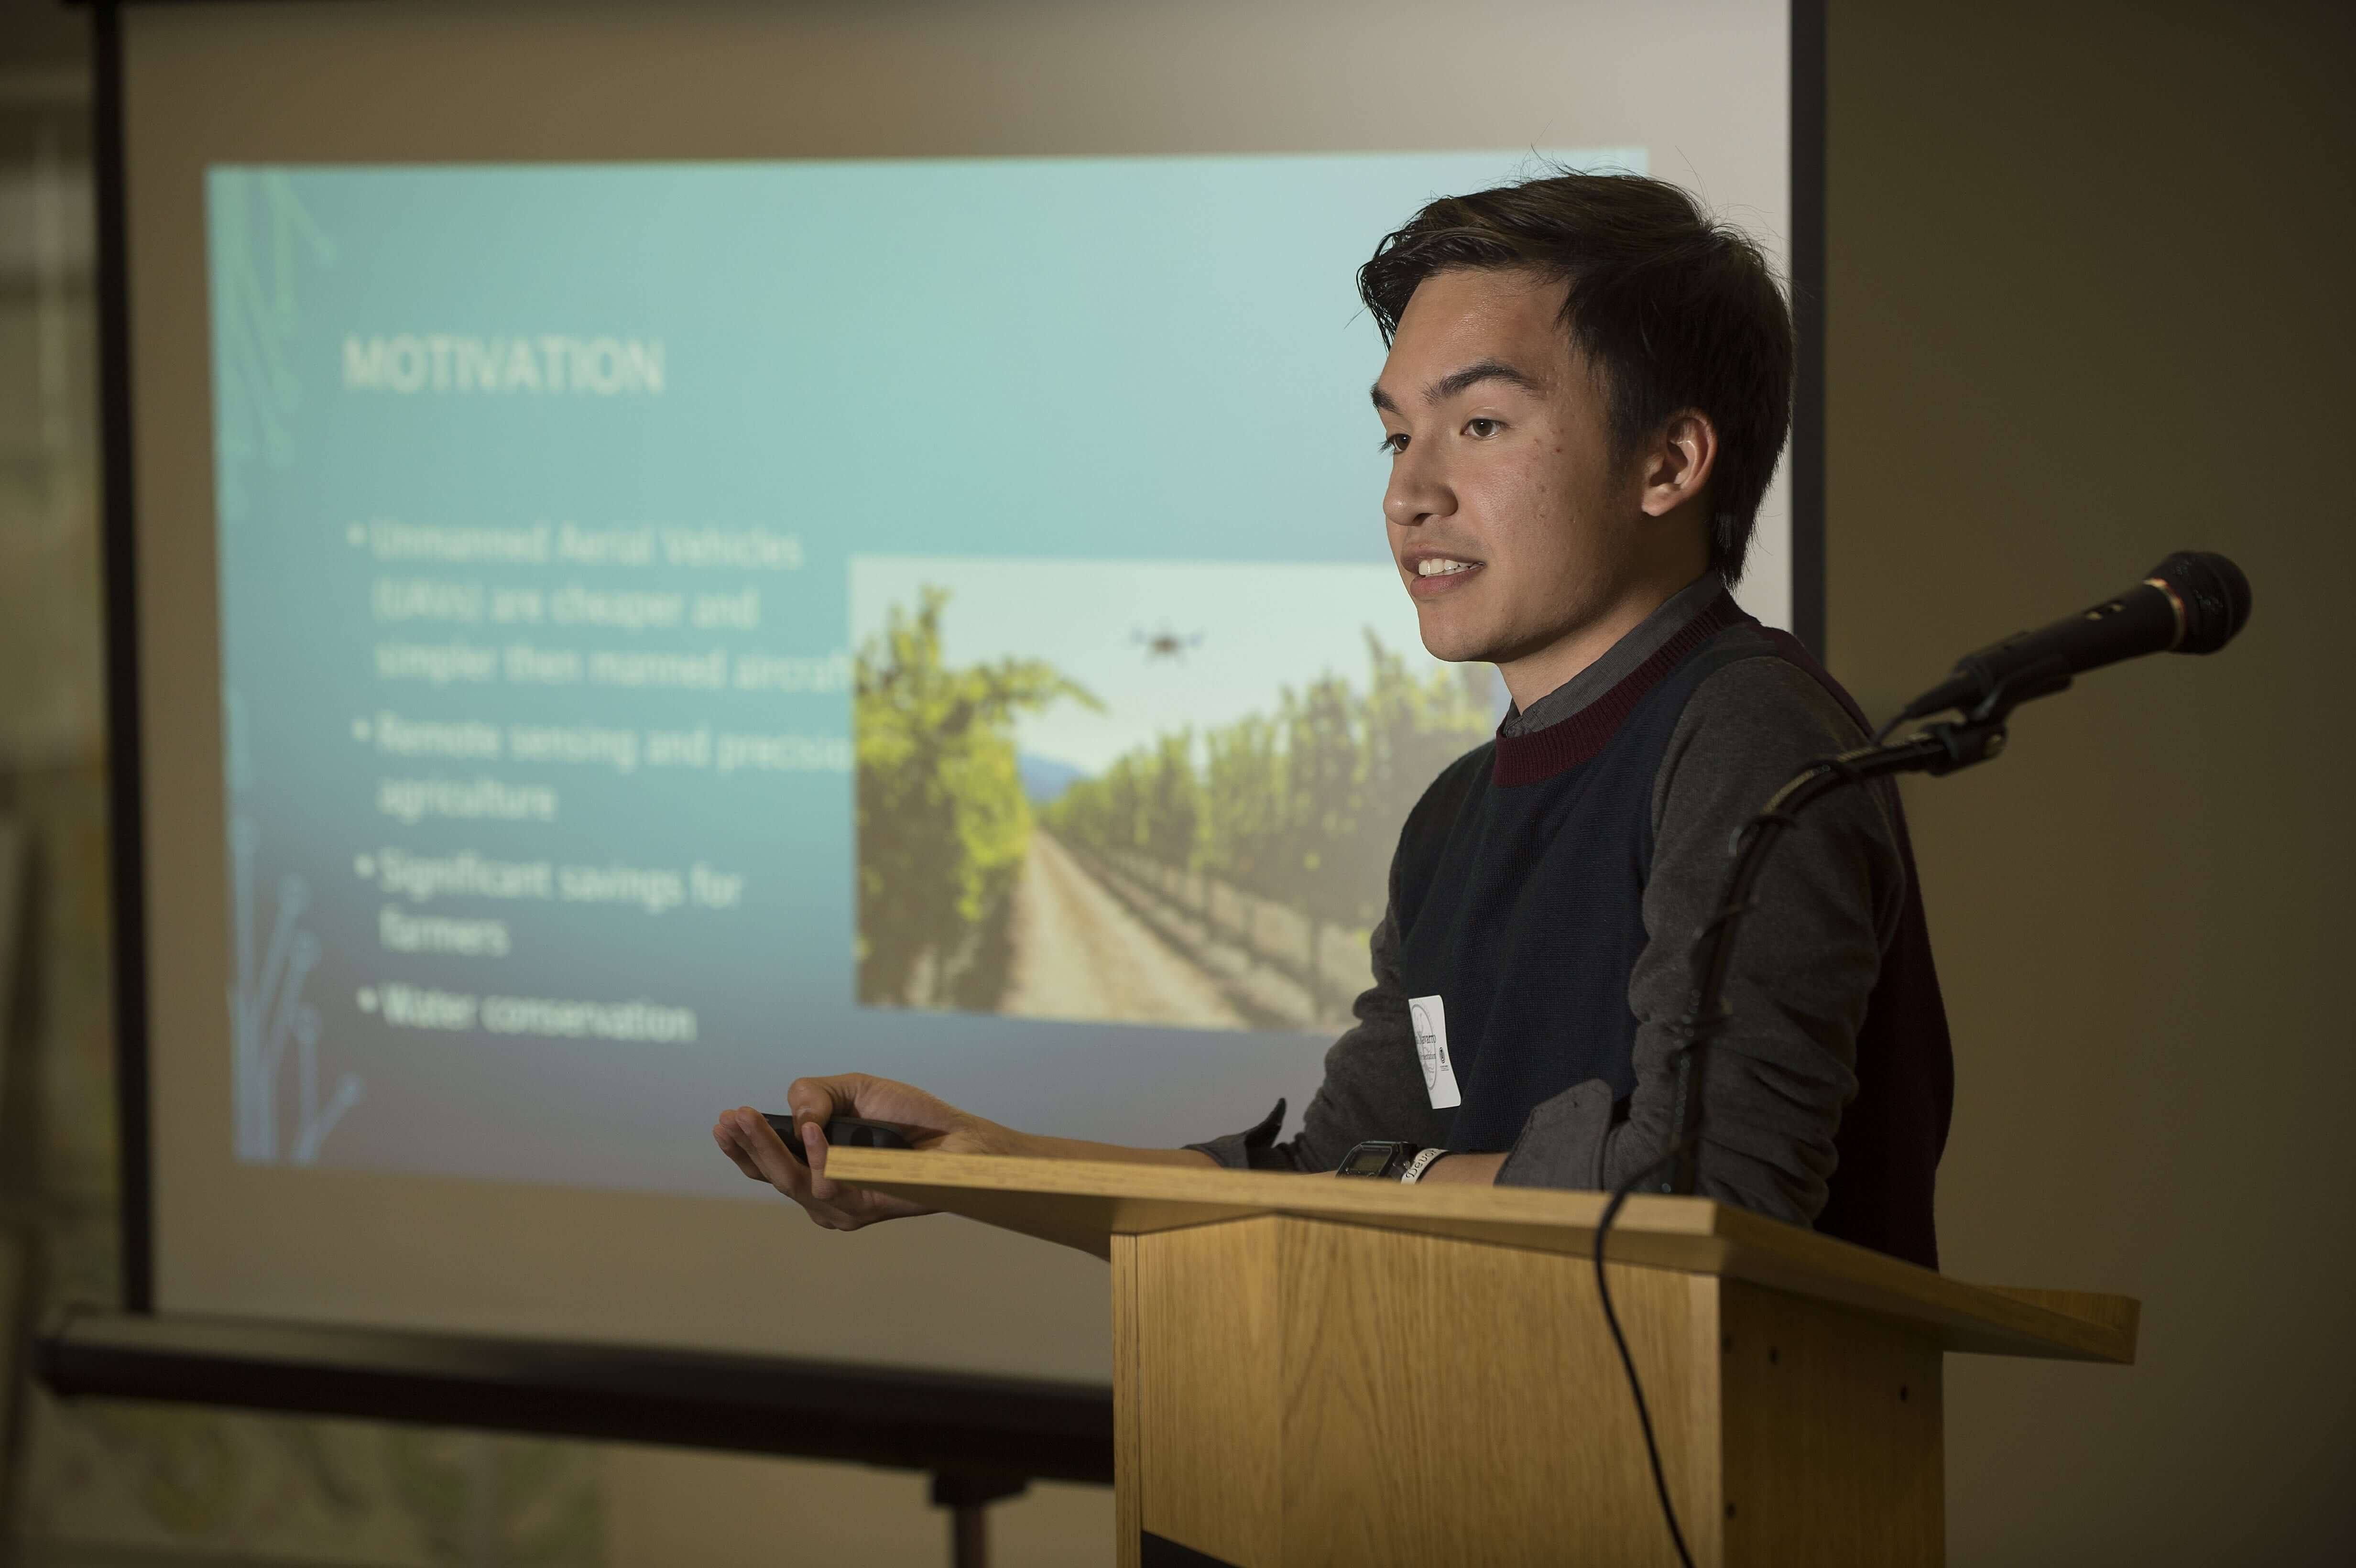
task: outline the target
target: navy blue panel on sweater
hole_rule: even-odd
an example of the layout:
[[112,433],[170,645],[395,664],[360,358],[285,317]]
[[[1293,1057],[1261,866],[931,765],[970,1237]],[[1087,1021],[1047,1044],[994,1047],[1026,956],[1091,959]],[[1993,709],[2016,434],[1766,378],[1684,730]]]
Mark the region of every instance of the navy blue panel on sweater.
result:
[[[1601,1080],[1622,1106],[1635,1086],[1630,976],[1649,939],[1642,908],[1653,855],[1652,802],[1658,773],[1686,703],[1701,683],[1733,661],[1769,655],[1802,667],[1855,714],[1854,705],[1794,640],[1762,627],[1722,596],[1643,667],[1584,711],[1499,750],[1494,741],[1453,763],[1420,801],[1401,835],[1396,899],[1401,977],[1408,996],[1444,997],[1449,1050],[1462,1101],[1449,1120],[1448,1147],[1480,1151],[1508,1149],[1534,1107],[1580,1083]],[[1837,1137],[1839,1160],[1819,1230],[1936,1267],[1930,1185],[1945,1136],[1953,1084],[1945,1024],[1901,824],[1899,837],[1909,883],[1906,907],[1858,1039],[1859,1091]]]

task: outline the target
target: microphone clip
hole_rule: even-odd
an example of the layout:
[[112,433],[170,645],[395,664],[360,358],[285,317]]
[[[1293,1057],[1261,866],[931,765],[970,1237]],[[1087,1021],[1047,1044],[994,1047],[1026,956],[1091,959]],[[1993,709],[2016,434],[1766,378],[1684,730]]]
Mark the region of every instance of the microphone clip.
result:
[[1919,771],[1933,776],[1944,776],[2001,755],[2008,737],[2005,717],[2000,715],[1993,718],[1976,718],[1928,725],[1919,733],[1918,740],[1935,742],[1935,752],[1929,748],[1910,771]]
[[1952,704],[1963,711],[1960,719],[1923,726],[1908,741],[1873,755],[1876,772],[1918,772],[1942,777],[2000,755],[2007,741],[2008,714],[2021,703],[2058,693],[2073,683],[2058,660],[2048,660],[1990,681],[1983,693],[1966,703]]
[[1983,695],[1964,708],[1966,724],[2001,723],[2012,709],[2023,703],[2059,693],[2072,686],[2072,677],[2065,663],[2056,656],[1987,679]]

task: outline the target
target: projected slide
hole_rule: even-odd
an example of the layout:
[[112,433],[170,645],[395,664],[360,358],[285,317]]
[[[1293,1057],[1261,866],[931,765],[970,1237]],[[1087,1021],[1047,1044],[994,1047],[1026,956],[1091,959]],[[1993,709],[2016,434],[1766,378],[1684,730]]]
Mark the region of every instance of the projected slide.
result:
[[853,557],[859,851],[859,1000],[869,1005],[960,1008],[1054,1019],[1219,1028],[1346,1029],[1348,998],[1366,984],[1365,933],[1381,911],[1390,845],[1413,801],[1446,763],[1483,738],[1494,723],[1489,671],[1430,672],[1389,566]]
[[[777,1108],[792,1076],[856,1067],[905,1076],[1025,1125],[1165,1143],[1229,1131],[1308,1087],[1357,989],[1398,823],[1431,776],[1494,723],[1494,675],[1430,661],[1384,549],[1378,430],[1365,402],[1382,349],[1351,283],[1376,240],[1434,193],[1494,183],[1531,160],[1498,155],[598,166],[214,168],[209,185],[224,730],[229,778],[237,1155],[243,1159],[683,1190],[749,1191],[709,1147],[712,1113],[746,1100]],[[1642,169],[1640,149],[1601,149],[1558,161]]]

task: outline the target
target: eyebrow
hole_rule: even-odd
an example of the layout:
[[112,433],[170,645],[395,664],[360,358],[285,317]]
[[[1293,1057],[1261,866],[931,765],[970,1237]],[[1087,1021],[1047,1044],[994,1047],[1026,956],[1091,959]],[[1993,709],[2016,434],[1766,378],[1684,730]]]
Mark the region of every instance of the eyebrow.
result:
[[[1484,359],[1449,374],[1428,386],[1422,395],[1426,405],[1438,404],[1487,380],[1500,380],[1537,396],[1547,390],[1537,379],[1502,360]],[[1396,402],[1378,383],[1369,389],[1374,408],[1397,415],[1399,411]]]

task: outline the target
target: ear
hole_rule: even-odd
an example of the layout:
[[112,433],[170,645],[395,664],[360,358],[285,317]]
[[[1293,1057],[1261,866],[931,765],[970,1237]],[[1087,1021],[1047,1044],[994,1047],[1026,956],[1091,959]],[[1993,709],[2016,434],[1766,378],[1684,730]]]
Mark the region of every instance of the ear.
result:
[[1648,516],[1664,517],[1702,495],[1713,473],[1719,443],[1712,421],[1700,411],[1687,409],[1667,420],[1641,458],[1642,509]]

